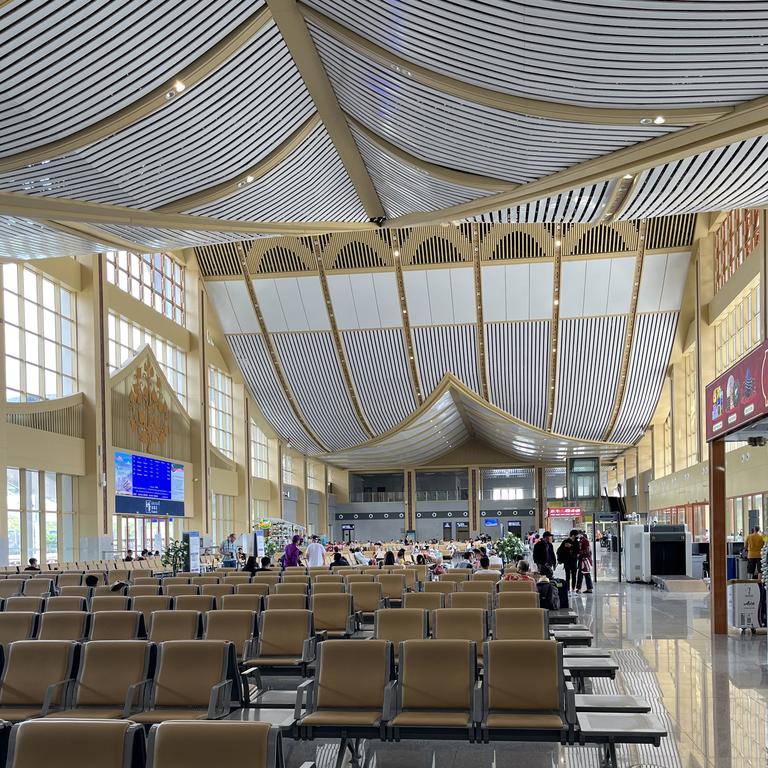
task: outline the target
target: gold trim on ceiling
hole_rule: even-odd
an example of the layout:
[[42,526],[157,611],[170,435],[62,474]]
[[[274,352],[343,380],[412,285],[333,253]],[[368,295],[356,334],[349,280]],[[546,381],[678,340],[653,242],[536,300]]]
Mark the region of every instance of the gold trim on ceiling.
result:
[[548,405],[546,423],[546,432],[552,433],[556,395],[558,354],[559,328],[560,303],[561,269],[562,262],[561,255],[562,242],[561,237],[561,225],[557,224],[555,228],[555,255],[553,277],[553,299],[552,316],[550,324],[550,362],[548,374]]
[[386,213],[358,148],[308,29],[305,19],[294,0],[266,0],[275,22],[290,53],[329,136],[369,217],[373,219],[386,217]]
[[[311,7],[299,2],[298,6],[304,17],[359,53],[376,61],[387,69],[398,72],[407,72],[409,77],[415,81],[463,100],[505,111],[535,117],[572,122],[583,122],[601,125],[640,125],[640,120],[648,117],[648,109],[588,107],[541,100],[517,96],[465,82],[431,70],[414,62],[407,60],[376,44]],[[734,107],[714,105],[710,107],[665,109],[664,114],[667,123],[673,125],[688,125],[709,122],[730,113]]]
[[482,398],[489,401],[489,394],[484,326],[483,311],[482,278],[480,255],[480,234],[478,224],[472,224],[471,233],[474,262],[474,280],[476,313],[477,357],[478,376]]
[[615,427],[625,395],[629,363],[637,317],[637,307],[644,260],[647,222],[643,220],[640,225],[638,236],[638,248],[635,260],[635,265],[631,298],[627,321],[618,382],[613,406],[607,426],[603,434],[603,439],[607,440]]
[[297,420],[308,436],[312,440],[325,452],[329,452],[328,448],[318,437],[309,425],[296,401],[289,383],[281,364],[265,322],[246,265],[247,258],[242,243],[237,243],[240,259],[242,275],[262,336],[276,376],[284,394]]
[[408,313],[401,258],[399,233],[396,229],[391,232],[392,242],[392,254],[395,270],[399,303],[401,312],[402,330],[408,361],[412,390],[418,407],[424,402],[423,391],[418,368],[415,357],[415,352]]
[[65,137],[40,146],[0,158],[0,173],[21,168],[71,152],[91,144],[137,122],[148,115],[161,109],[169,102],[166,95],[179,82],[183,83],[185,95],[222,64],[237,53],[271,18],[271,13],[266,7],[262,7],[197,59],[185,67],[174,76],[136,101],[91,125]]
[[312,246],[317,266],[321,288],[325,302],[332,337],[339,365],[347,390],[347,394],[361,428],[371,439],[375,434],[362,410],[354,384],[336,320],[327,280],[323,264],[322,251],[318,237],[314,236],[312,240]]

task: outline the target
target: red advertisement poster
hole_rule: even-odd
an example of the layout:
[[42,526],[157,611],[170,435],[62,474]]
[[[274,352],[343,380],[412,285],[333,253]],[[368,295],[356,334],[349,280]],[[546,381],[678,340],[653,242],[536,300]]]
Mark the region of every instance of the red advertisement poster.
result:
[[578,507],[552,507],[547,509],[547,517],[581,517],[581,509]]
[[706,386],[705,404],[707,441],[710,441],[733,431],[768,413],[768,341],[764,341],[761,345]]

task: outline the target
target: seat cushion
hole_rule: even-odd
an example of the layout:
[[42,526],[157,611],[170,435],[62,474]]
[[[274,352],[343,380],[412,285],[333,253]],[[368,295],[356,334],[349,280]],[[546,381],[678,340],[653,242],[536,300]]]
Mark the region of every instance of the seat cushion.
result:
[[528,714],[492,713],[488,715],[486,723],[487,727],[492,728],[529,729],[548,729],[559,730],[563,728],[563,723],[561,719],[558,715],[537,714]]
[[469,712],[458,712],[434,710],[436,711],[407,711],[399,713],[389,724],[396,727],[405,726],[452,727],[468,727],[472,721]]
[[139,723],[160,723],[169,720],[203,720],[207,719],[207,710],[175,708],[159,708],[159,709],[138,713],[130,716],[130,720]]
[[63,719],[117,719],[122,718],[122,708],[114,708],[84,707],[74,709],[56,712],[47,716],[50,718]]
[[381,712],[374,710],[358,710],[324,709],[310,714],[302,719],[301,725],[324,726],[322,725],[337,726],[353,725],[358,726],[375,726],[379,724],[381,717]]
[[265,656],[264,656],[250,659],[244,662],[244,666],[296,666],[303,663],[300,657]]
[[23,706],[19,707],[0,707],[0,720],[5,720],[11,722],[17,722],[41,716],[41,707],[30,706],[26,707]]

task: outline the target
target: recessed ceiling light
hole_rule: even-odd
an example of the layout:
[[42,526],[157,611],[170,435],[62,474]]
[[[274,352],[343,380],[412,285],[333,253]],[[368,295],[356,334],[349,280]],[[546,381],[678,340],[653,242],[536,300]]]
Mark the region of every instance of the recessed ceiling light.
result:
[[640,124],[645,125],[649,125],[653,123],[653,119],[648,117],[646,117],[640,119]]
[[666,121],[664,117],[660,115],[654,118],[653,123],[659,125],[664,124]]
[[172,90],[167,91],[165,95],[166,100],[170,100],[175,97],[176,93],[175,89],[170,89]]
[[630,180],[634,178],[632,174],[628,173],[623,176],[623,179],[628,180]]
[[555,246],[558,247],[560,247],[562,243],[561,244],[561,240],[556,240],[555,242]]
[[254,181],[254,177],[252,175],[248,175],[245,180],[246,180],[247,183],[250,183]]
[[400,251],[396,249],[394,250],[393,251],[393,256],[396,258],[400,256]]
[[555,306],[559,305],[559,300],[557,299],[554,300],[554,304]]
[[181,93],[185,88],[185,84],[182,81],[178,80],[174,82],[174,89],[177,93]]

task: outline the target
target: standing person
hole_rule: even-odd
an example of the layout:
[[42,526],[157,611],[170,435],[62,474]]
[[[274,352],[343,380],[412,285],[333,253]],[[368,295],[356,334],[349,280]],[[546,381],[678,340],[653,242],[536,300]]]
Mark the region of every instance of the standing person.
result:
[[236,560],[236,552],[237,548],[236,543],[236,536],[234,533],[230,533],[228,537],[223,540],[220,546],[220,550],[223,560],[228,560],[232,561]]
[[575,590],[577,578],[579,544],[578,537],[580,532],[576,529],[572,529],[568,537],[560,545],[556,553],[557,561],[564,566],[565,572],[565,581],[571,590]]
[[752,529],[750,535],[746,538],[747,560],[747,568],[749,577],[756,578],[762,569],[761,566],[761,556],[764,545],[764,540],[758,525]]
[[307,561],[309,567],[324,567],[326,563],[325,556],[325,549],[319,542],[319,537],[316,535],[312,535],[311,542],[307,548],[306,553]]
[[591,572],[592,566],[592,554],[589,540],[585,533],[582,533],[578,541],[578,575],[576,589],[577,592],[581,591],[582,581],[586,581],[586,586],[585,593],[593,593],[593,588]]
[[283,567],[298,566],[302,566],[301,557],[302,553],[299,547],[299,544],[302,538],[297,534],[292,537],[292,541],[285,547],[283,557]]
[[542,566],[548,566],[554,570],[557,562],[552,542],[554,537],[550,531],[544,531],[541,537],[534,546],[532,556],[534,562],[538,567],[540,572]]

